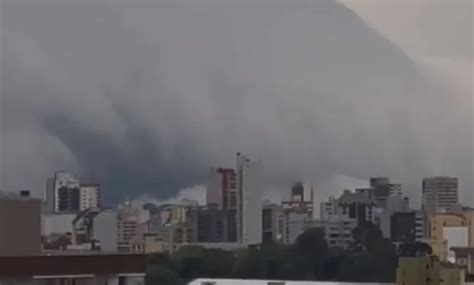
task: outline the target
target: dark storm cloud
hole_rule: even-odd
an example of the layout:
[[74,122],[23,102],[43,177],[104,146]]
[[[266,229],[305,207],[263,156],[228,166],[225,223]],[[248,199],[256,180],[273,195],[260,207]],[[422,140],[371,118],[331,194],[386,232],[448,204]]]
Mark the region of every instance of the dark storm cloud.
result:
[[[58,168],[72,169],[85,177],[103,182],[111,199],[147,192],[162,198],[172,195],[180,188],[203,182],[208,166],[215,164],[231,165],[234,152],[243,151],[264,162],[268,184],[280,186],[300,177],[323,186],[334,174],[364,178],[374,175],[388,175],[406,184],[412,198],[418,193],[422,176],[443,174],[461,176],[466,196],[472,188],[472,116],[451,100],[452,90],[430,79],[398,48],[371,29],[348,9],[334,1],[286,4],[216,3],[151,2],[120,3],[112,1],[95,3],[37,1],[33,2],[2,2],[2,147],[2,187],[40,187],[45,175]],[[464,104],[471,104],[470,94],[460,94]]]

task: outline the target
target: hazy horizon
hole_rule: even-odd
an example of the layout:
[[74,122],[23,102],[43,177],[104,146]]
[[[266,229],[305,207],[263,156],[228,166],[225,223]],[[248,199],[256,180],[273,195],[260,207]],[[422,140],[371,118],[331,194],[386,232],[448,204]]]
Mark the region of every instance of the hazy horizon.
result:
[[146,2],[99,1],[95,3],[80,1],[0,1],[1,67],[0,189],[11,191],[30,189],[39,197],[46,179],[57,169],[66,169],[85,179],[104,184],[106,200],[113,201],[144,194],[164,200],[189,192],[191,196],[201,194],[210,166],[234,166],[234,153],[242,152],[264,164],[267,197],[285,197],[292,181],[299,180],[314,184],[321,198],[340,193],[346,187],[358,186],[373,176],[389,176],[394,183],[402,183],[405,194],[417,205],[420,199],[422,178],[429,176],[457,176],[461,180],[461,202],[474,206],[473,181],[473,6],[472,1],[434,1],[429,5],[420,0],[398,5],[363,1],[265,2],[254,3],[239,1],[185,3],[180,1]]

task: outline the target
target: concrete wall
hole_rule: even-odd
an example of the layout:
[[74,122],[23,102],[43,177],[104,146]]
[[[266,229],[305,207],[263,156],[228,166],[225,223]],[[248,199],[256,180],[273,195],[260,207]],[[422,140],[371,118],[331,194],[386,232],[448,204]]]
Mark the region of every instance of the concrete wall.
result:
[[94,218],[94,222],[93,229],[94,235],[93,233],[94,238],[100,241],[102,251],[116,251],[117,249],[118,238],[117,219],[117,211],[102,211]]
[[56,233],[73,233],[72,222],[77,214],[67,213],[47,213],[42,215],[42,235],[48,235]]
[[4,198],[0,197],[0,255],[26,255],[39,254],[41,247],[41,201],[36,199]]

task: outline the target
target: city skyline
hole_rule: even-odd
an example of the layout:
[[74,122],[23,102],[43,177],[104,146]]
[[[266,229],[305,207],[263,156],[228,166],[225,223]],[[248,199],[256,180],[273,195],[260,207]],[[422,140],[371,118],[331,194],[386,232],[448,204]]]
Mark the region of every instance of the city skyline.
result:
[[130,6],[117,3],[84,3],[49,5],[2,0],[1,28],[4,59],[2,66],[2,108],[0,188],[6,191],[29,188],[36,197],[42,192],[45,177],[57,169],[65,169],[103,184],[107,200],[117,201],[124,197],[135,197],[143,193],[165,199],[175,196],[180,189],[204,184],[208,168],[213,165],[233,165],[227,154],[241,151],[264,162],[266,193],[282,195],[288,184],[295,180],[312,181],[324,198],[341,189],[326,186],[343,176],[355,181],[374,176],[387,176],[404,184],[412,201],[418,203],[422,177],[445,175],[460,177],[460,199],[473,206],[472,123],[472,88],[457,81],[472,82],[470,68],[457,70],[451,62],[472,68],[472,28],[470,24],[469,1],[456,3],[445,10],[441,0],[428,7],[421,4],[407,4],[392,11],[399,14],[387,16],[391,6],[382,6],[380,15],[374,14],[370,5],[363,5],[348,1],[318,1],[313,3],[264,5],[235,3],[224,5],[149,4]]

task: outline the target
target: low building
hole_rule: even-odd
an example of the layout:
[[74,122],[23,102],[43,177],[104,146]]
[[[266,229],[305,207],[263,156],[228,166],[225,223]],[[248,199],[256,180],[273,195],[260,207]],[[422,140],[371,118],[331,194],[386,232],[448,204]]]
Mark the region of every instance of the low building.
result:
[[79,255],[69,255],[65,254],[57,255],[51,253],[48,255],[0,257],[0,284],[10,285],[14,284],[29,285],[62,284],[87,285],[140,285],[144,284],[144,278],[146,270],[147,259],[147,255],[117,254],[107,254],[99,255],[95,254]]
[[131,241],[136,237],[141,237],[147,230],[148,226],[147,222],[142,222],[141,218],[142,210],[138,208],[134,207],[130,204],[123,205],[125,206],[117,208],[117,220],[116,224],[117,234],[117,250],[120,252],[129,252],[131,247]]
[[148,254],[152,253],[167,252],[169,251],[169,243],[165,241],[157,234],[153,234],[149,233],[151,234],[144,234],[143,240],[144,246],[144,253]]
[[117,225],[118,221],[117,212],[111,209],[104,209],[90,208],[77,215],[73,222],[72,247],[85,248],[89,247],[94,250],[109,251],[117,251],[118,247],[118,232]]
[[6,194],[0,193],[0,256],[27,255],[39,254],[41,249],[41,200],[30,198],[28,191],[22,191],[20,195],[14,194]]
[[452,264],[441,263],[435,256],[423,256],[421,257],[401,257],[399,260],[399,264],[397,270],[397,285],[465,285],[465,277],[464,270],[459,268]]
[[462,213],[438,213],[431,216],[430,221],[430,237],[431,241],[430,244],[433,249],[433,254],[438,256],[442,261],[446,261],[450,257],[454,258],[454,254],[450,255],[448,249],[451,247],[465,247],[469,246],[470,234],[470,223]]

